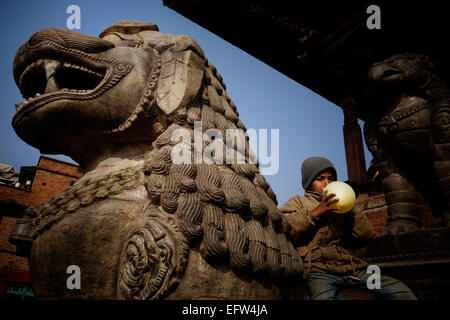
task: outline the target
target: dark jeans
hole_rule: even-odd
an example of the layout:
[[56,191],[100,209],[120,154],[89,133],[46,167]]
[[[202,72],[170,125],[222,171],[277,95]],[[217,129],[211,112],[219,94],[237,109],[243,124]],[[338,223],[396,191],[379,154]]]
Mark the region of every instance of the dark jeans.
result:
[[351,278],[352,274],[337,275],[333,274],[311,273],[307,276],[306,281],[307,291],[308,295],[311,300],[342,300],[342,296],[339,294],[339,290],[343,288],[356,288],[368,290],[380,295],[387,300],[418,300],[413,293],[404,283],[400,281],[385,275],[380,274],[380,289],[374,289],[370,290],[367,285],[367,280],[371,275],[371,273],[366,273],[366,269],[364,268],[356,271],[356,276],[361,280],[358,280]]

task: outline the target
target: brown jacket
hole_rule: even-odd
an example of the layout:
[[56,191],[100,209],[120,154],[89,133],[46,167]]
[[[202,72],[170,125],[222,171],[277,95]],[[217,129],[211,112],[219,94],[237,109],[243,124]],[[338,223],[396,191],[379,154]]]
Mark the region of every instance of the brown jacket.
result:
[[349,272],[354,272],[358,269],[367,266],[366,262],[350,254],[344,247],[361,247],[375,235],[368,219],[362,211],[356,209],[344,214],[335,214],[331,212],[315,219],[311,214],[312,210],[318,206],[322,197],[321,193],[307,191],[303,197],[297,195],[289,199],[280,209],[284,216],[292,227],[291,232],[291,236],[305,264],[304,278],[311,272],[342,274]]

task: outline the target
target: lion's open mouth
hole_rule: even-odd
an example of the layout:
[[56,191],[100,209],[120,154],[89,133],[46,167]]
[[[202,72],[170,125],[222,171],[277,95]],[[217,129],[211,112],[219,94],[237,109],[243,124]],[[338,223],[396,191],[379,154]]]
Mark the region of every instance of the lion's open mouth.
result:
[[403,73],[402,71],[397,69],[397,68],[392,67],[383,71],[381,78],[384,81],[390,81],[400,79],[403,77]]
[[81,104],[87,105],[87,101],[95,100],[119,82],[132,69],[133,65],[128,64],[105,57],[105,52],[116,47],[111,42],[63,29],[49,28],[40,31],[31,36],[29,40],[19,48],[14,59],[13,72],[16,83],[26,101],[16,104],[16,112],[13,119],[13,123],[18,123],[32,113],[44,107],[59,110],[67,105]]
[[28,100],[38,97],[45,94],[53,93],[59,91],[78,93],[87,93],[95,89],[102,81],[105,77],[106,73],[106,69],[96,68],[78,63],[63,62],[52,59],[38,59],[27,66],[21,75],[18,85],[23,97]]

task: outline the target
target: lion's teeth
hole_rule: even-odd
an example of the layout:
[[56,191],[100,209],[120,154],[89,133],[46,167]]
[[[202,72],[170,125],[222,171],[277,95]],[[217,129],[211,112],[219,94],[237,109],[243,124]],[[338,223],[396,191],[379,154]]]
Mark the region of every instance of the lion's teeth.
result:
[[59,87],[56,81],[54,76],[56,73],[62,66],[61,62],[54,60],[45,60],[44,62],[44,66],[45,70],[47,83],[46,84],[45,93],[58,91]]
[[59,90],[60,89],[58,84],[55,79],[55,77],[48,78],[45,90],[45,93],[54,92]]
[[88,73],[101,77],[103,76],[101,73],[93,71],[94,70],[87,70]]
[[[23,105],[27,103],[31,100],[44,94],[59,91],[61,91],[73,93],[86,94],[93,90],[80,90],[64,88],[61,90],[55,78],[56,73],[62,68],[69,68],[79,70],[88,74],[94,75],[100,78],[103,78],[105,74],[97,70],[99,69],[92,69],[87,66],[78,65],[70,62],[62,62],[51,59],[40,58],[27,66],[19,78],[18,85],[24,98],[28,96],[28,92],[25,96],[23,85],[25,81],[29,82],[35,80],[33,79],[36,75],[40,75],[43,70],[45,72],[46,82],[46,86],[43,93],[37,93],[33,96],[27,98]],[[63,75],[69,76],[70,74],[60,73]]]
[[46,74],[46,78],[47,80],[52,77],[53,77],[56,72],[60,67],[61,69],[61,64],[59,61],[53,60],[45,60],[44,65]]

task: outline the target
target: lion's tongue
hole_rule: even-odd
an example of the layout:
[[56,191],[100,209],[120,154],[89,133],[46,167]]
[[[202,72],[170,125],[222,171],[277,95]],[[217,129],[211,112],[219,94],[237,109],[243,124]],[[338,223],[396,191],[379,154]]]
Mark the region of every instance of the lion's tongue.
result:
[[55,75],[58,69],[61,68],[61,64],[59,61],[53,60],[45,60],[44,64],[47,82],[46,84],[45,93],[54,92],[60,90],[60,89],[55,79]]

